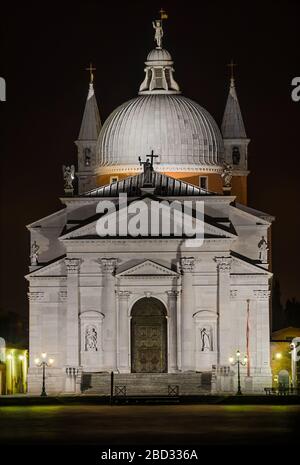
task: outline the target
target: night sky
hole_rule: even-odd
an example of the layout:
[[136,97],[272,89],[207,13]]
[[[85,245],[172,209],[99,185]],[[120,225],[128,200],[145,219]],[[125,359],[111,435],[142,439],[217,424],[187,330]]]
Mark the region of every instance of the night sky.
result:
[[228,91],[228,69],[225,65],[233,58],[238,64],[236,71],[236,84],[247,133],[251,140],[249,148],[249,205],[276,216],[273,232],[273,269],[280,282],[283,301],[294,296],[300,300],[299,265],[300,261],[299,218],[300,150],[300,104],[291,100],[291,79],[300,75],[299,23],[300,5],[295,1],[274,2],[262,1],[217,2],[200,0],[196,3],[187,1],[143,1],[103,2],[99,0],[79,3],[41,2],[19,7],[1,5],[0,40],[0,75],[7,81],[7,103],[0,102],[1,198],[1,281],[0,308],[6,311],[15,311],[24,315],[28,313],[26,273],[29,262],[29,233],[24,226],[61,208],[59,197],[63,192],[62,164],[76,162],[76,148],[73,142],[77,138],[88,89],[88,73],[84,70],[91,60],[96,67],[95,89],[103,122],[116,106],[137,95],[138,88],[144,76],[143,69],[147,54],[154,46],[151,21],[158,17],[157,11],[163,6],[170,17],[165,23],[164,45],[171,53],[175,62],[175,77],[184,95],[198,102],[209,111],[220,125]]

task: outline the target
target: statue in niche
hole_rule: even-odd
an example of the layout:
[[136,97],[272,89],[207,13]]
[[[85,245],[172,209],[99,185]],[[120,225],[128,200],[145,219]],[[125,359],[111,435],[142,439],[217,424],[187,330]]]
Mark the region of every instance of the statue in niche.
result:
[[268,252],[269,248],[267,242],[264,237],[263,235],[262,237],[259,243],[258,242],[259,254],[259,260],[263,263],[267,263],[268,261]]
[[40,246],[38,245],[36,241],[34,241],[31,246],[31,256],[30,254],[31,265],[34,265],[32,266],[38,265],[38,261],[39,253]]
[[97,333],[96,329],[92,326],[88,326],[86,329],[85,334],[85,351],[98,351],[97,340]]
[[207,328],[203,327],[200,331],[201,341],[201,351],[206,352],[212,351],[211,350],[211,344],[210,332]]

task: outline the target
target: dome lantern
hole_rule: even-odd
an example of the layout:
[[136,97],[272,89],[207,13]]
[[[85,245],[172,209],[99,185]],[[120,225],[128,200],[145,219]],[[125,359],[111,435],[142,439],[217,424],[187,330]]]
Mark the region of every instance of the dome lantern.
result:
[[145,77],[139,89],[139,95],[150,94],[179,94],[180,90],[178,85],[173,76],[174,71],[172,58],[169,52],[162,47],[163,28],[162,27],[162,19],[152,23],[155,30],[155,40],[157,43],[157,47],[150,52],[145,63],[146,67],[144,70],[145,72]]

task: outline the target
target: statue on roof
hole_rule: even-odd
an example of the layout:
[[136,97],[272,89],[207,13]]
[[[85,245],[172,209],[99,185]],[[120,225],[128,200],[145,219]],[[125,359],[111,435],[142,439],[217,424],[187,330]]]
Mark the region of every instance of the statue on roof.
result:
[[155,30],[155,36],[154,38],[157,44],[157,48],[161,49],[162,47],[163,28],[162,27],[162,20],[156,20],[152,22],[153,26],[153,27]]
[[[153,160],[154,158],[158,158],[158,155],[154,155],[154,151],[152,150],[150,155],[147,156],[146,161],[143,162],[140,156],[139,159],[140,166],[143,166],[144,176],[144,185],[152,185],[152,180],[153,182],[152,176],[153,170],[154,172],[153,165]],[[151,162],[150,160],[151,158]]]
[[228,188],[231,187],[231,182],[233,175],[232,170],[232,166],[226,162],[225,162],[223,166],[223,171],[221,174],[221,176],[223,180],[223,186]]
[[64,185],[64,189],[67,190],[72,190],[74,189],[73,184],[75,177],[75,166],[73,165],[69,166],[63,165],[62,170],[63,168],[63,176],[65,184]]
[[36,241],[34,241],[31,246],[31,253],[30,257],[31,265],[34,266],[38,265],[38,261],[39,253],[40,246],[38,245]]
[[266,241],[264,236],[262,236],[262,237],[258,244],[259,252],[259,260],[263,263],[267,263],[268,261],[268,251],[269,249],[267,241]]

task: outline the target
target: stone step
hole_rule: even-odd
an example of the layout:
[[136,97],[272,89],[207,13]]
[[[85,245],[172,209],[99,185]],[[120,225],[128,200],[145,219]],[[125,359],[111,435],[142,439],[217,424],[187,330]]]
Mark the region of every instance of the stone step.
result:
[[[116,386],[126,386],[126,395],[168,395],[168,386],[178,386],[180,395],[207,394],[211,391],[211,372],[195,373],[126,373],[122,374],[118,373],[114,375],[114,385],[116,393]],[[84,373],[82,379],[82,391],[86,394],[110,395],[110,387],[111,377],[109,373],[94,373]]]

